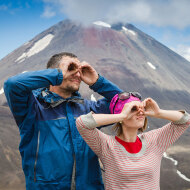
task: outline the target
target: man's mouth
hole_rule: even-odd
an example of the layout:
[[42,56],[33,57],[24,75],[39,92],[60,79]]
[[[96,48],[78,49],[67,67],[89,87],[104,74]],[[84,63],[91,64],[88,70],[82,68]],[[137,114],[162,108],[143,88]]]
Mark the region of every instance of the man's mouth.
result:
[[81,81],[77,79],[72,79],[71,82],[80,84]]

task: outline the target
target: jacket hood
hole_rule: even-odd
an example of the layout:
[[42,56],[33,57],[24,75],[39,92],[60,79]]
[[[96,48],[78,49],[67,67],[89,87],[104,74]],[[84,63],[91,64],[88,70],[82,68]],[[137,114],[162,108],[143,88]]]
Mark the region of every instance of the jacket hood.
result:
[[51,91],[50,92],[48,88],[39,88],[41,89],[34,90],[33,93],[35,97],[39,100],[44,102],[50,104],[51,107],[55,107],[62,103],[63,102],[67,101],[68,102],[74,102],[83,104],[84,103],[84,99],[82,98],[81,97],[80,93],[78,91],[73,93],[71,97],[67,98],[66,99]]

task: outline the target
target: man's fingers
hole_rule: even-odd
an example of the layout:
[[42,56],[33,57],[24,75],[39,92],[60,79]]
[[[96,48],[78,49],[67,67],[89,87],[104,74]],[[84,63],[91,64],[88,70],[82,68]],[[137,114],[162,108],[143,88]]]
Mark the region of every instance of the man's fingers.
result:
[[89,65],[81,65],[81,70],[86,69],[91,69],[91,66]]
[[74,69],[73,69],[69,71],[68,70],[68,74],[69,76],[74,74],[78,72],[80,72],[78,68]]
[[80,69],[85,72],[86,71],[93,71],[94,70],[92,66],[86,62],[84,61],[82,62],[81,63]]
[[89,65],[86,61],[82,61],[81,64],[81,66],[89,66]]
[[69,61],[65,61],[64,63],[61,63],[61,67],[63,68],[67,68],[68,70],[68,67],[77,67],[77,69],[80,65],[80,63],[76,61],[71,60],[67,60]]
[[81,76],[82,75],[83,75],[80,67],[78,70]]
[[70,62],[72,63],[69,63],[68,67],[68,71],[72,71],[78,69],[79,67],[80,66],[76,63],[74,62]]
[[82,74],[91,73],[92,73],[93,69],[92,71],[91,67],[87,66],[81,66],[81,68],[80,69]]

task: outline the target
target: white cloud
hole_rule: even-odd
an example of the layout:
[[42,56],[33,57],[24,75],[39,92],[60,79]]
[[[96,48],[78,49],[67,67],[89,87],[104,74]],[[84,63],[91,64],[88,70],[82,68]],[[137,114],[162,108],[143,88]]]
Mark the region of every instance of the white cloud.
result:
[[134,37],[136,34],[134,31],[130,30],[123,26],[122,27],[123,31],[125,31],[125,33],[130,34],[132,34]]
[[93,24],[105,27],[111,28],[111,25],[107,23],[101,21],[97,21],[93,23]]
[[69,18],[69,19],[82,21],[84,23],[91,23],[97,20],[101,20],[108,23],[115,22],[127,22],[131,23],[136,22],[146,24],[152,24],[156,26],[173,26],[179,28],[183,28],[190,25],[190,13],[189,9],[190,5],[190,0],[166,0],[168,1],[161,0],[157,0],[153,1],[149,0],[116,0],[118,1],[112,0],[95,0],[97,1],[91,0],[82,0],[84,1],[76,0],[43,0],[46,5],[51,5],[57,8],[57,11],[61,12]]
[[44,10],[44,11],[41,16],[46,18],[50,18],[56,15],[56,14],[52,9],[51,7],[47,6],[46,6]]
[[190,46],[184,45],[179,45],[175,48],[171,48],[171,49],[182,56],[189,61],[190,61]]

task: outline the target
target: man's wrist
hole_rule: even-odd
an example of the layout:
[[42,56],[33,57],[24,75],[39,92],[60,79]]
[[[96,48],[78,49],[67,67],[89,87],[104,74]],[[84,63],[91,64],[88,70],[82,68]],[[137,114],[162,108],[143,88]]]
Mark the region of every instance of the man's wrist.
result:
[[90,86],[89,84],[89,88],[96,92],[98,92],[98,91],[102,86],[103,84],[104,86],[104,79],[105,81],[104,77],[103,77],[99,74],[98,73],[99,77],[98,80],[92,85]]
[[91,85],[90,83],[89,86],[93,86],[98,80],[99,79],[99,75],[98,73],[95,81],[95,83],[94,81]]

